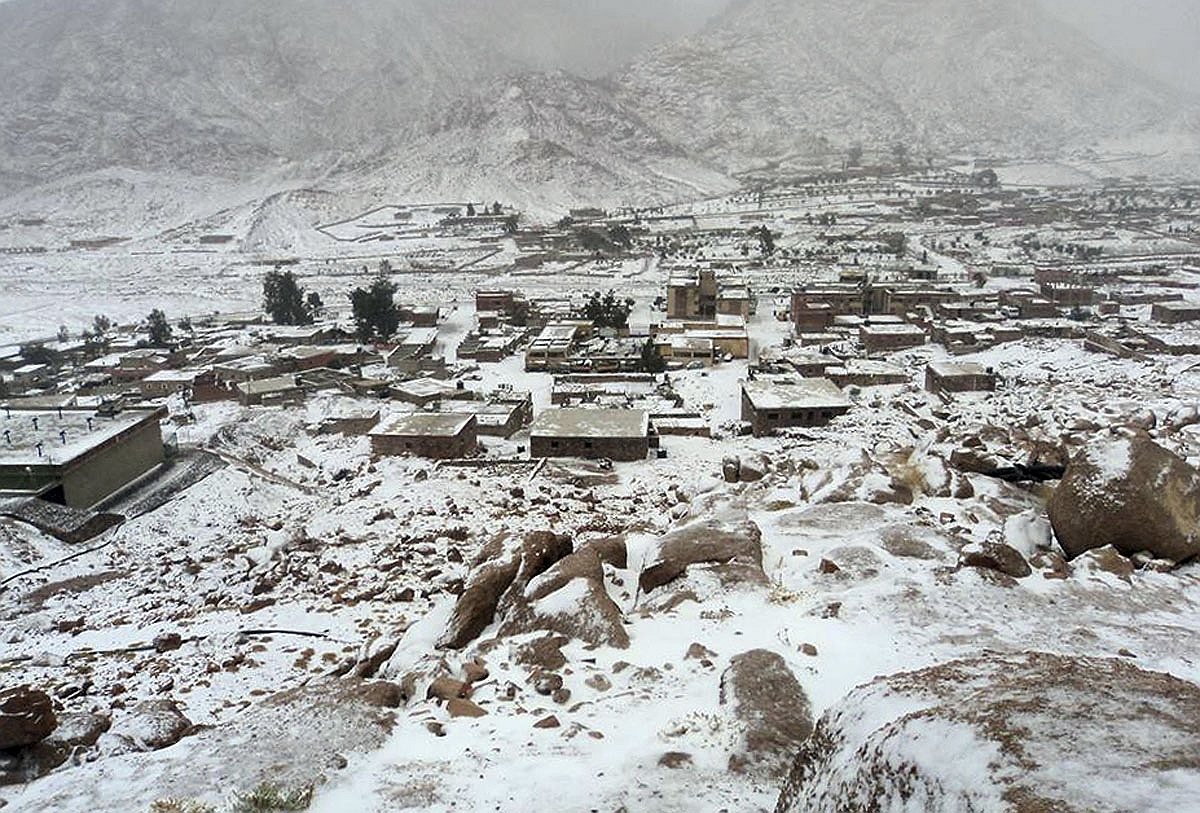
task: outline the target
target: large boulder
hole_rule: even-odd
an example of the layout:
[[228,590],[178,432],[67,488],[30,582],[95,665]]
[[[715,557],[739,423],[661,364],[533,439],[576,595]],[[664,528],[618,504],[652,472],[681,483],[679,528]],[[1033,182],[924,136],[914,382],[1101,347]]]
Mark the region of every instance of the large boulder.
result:
[[474,561],[463,591],[457,600],[447,627],[437,642],[438,647],[444,649],[462,649],[474,640],[499,616],[512,606],[521,602],[526,584],[572,552],[571,540],[549,532],[533,532],[516,541],[506,538],[497,538],[484,547]]
[[46,693],[26,685],[0,692],[0,750],[16,749],[34,745],[47,738],[55,729],[57,722],[51,699]]
[[740,735],[737,749],[729,758],[729,768],[736,772],[752,771],[769,777],[780,778],[786,773],[796,748],[808,738],[813,729],[812,711],[808,697],[782,657],[774,652],[758,649],[735,656],[721,678],[720,693],[721,704],[728,707],[737,723]]
[[158,699],[139,703],[113,727],[111,732],[118,744],[115,751],[154,751],[172,746],[193,730],[194,726],[171,699]]
[[516,635],[530,632],[545,631],[561,634],[597,646],[608,646],[623,649],[629,647],[630,641],[620,609],[608,594],[602,580],[580,576],[570,580],[556,589],[512,610],[499,630],[504,635]]
[[776,807],[776,813],[810,813],[932,811],[1011,811],[1015,813],[1116,813],[1120,811],[1171,811],[1193,809],[1200,780],[1200,687],[1172,676],[1142,670],[1121,659],[1096,659],[1037,653],[987,655],[881,678],[855,689],[823,716],[810,739],[802,745]]
[[743,512],[733,511],[714,517],[691,523],[660,538],[651,550],[647,558],[648,563],[640,575],[639,584],[642,592],[648,593],[684,575],[689,567],[700,564],[738,567],[762,575],[761,529]]
[[1092,442],[1077,454],[1049,502],[1049,517],[1057,539],[1069,558],[1110,545],[1127,556],[1147,551],[1159,558],[1182,562],[1200,554],[1200,472],[1141,433],[1107,438]]

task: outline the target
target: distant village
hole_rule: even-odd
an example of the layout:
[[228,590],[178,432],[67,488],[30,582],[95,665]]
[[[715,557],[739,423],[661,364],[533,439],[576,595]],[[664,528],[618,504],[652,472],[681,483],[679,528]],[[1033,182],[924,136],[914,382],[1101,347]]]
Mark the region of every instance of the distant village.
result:
[[[916,384],[941,401],[1007,386],[994,369],[959,357],[1033,337],[1080,344],[1093,353],[1122,357],[1200,353],[1200,248],[1194,237],[1199,190],[1116,184],[1095,190],[1002,189],[990,171],[972,175],[940,171],[893,179],[837,175],[699,204],[648,210],[576,209],[554,226],[521,225],[519,213],[495,204],[378,209],[354,221],[322,228],[333,239],[376,242],[400,239],[413,228],[493,246],[508,239],[517,249],[509,270],[532,272],[569,261],[611,266],[640,257],[661,281],[652,302],[639,303],[621,293],[620,280],[599,275],[594,288],[532,295],[513,287],[477,287],[467,302],[439,305],[405,303],[394,282],[405,274],[384,260],[374,278],[386,301],[383,328],[312,298],[308,308],[285,259],[265,274],[293,285],[294,313],[273,321],[268,313],[191,315],[173,323],[158,309],[140,325],[114,325],[104,315],[75,335],[65,325],[56,339],[0,348],[3,444],[0,448],[0,492],[88,511],[145,476],[178,450],[180,431],[204,405],[226,402],[248,409],[293,409],[322,394],[327,404],[311,431],[368,437],[375,456],[413,456],[436,461],[573,458],[631,462],[669,454],[671,436],[766,435],[828,424],[859,408],[872,388]],[[699,404],[676,391],[675,379],[722,369],[737,371]],[[449,353],[443,333],[449,309],[470,311],[471,323]],[[542,398],[520,374],[489,388],[480,372],[504,363],[511,372],[541,376]],[[736,398],[738,420],[715,425],[712,402]],[[897,354],[937,347],[938,356],[917,367]],[[198,243],[218,246],[232,237],[207,234]],[[829,210],[813,216],[812,200],[820,198]],[[638,304],[649,314],[638,323],[630,319]]]

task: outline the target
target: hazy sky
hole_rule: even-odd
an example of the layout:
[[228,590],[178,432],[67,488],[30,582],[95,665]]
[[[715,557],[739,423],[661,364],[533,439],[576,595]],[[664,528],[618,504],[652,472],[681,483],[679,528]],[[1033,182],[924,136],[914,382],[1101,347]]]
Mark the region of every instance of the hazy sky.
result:
[[1082,30],[1098,43],[1109,48],[1129,62],[1154,76],[1195,95],[1200,95],[1200,0],[1040,0],[1046,7]]

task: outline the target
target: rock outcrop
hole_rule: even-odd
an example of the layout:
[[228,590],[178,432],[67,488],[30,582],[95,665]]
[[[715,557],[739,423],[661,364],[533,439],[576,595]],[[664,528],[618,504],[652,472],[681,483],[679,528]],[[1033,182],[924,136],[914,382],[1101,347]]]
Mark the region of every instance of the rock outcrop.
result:
[[720,698],[722,705],[729,707],[741,731],[737,750],[729,758],[729,768],[737,772],[753,772],[772,777],[781,777],[787,772],[791,753],[812,734],[813,724],[811,706],[807,695],[781,656],[771,651],[758,649],[735,656],[721,678]]
[[647,564],[640,576],[639,581],[641,592],[648,593],[681,577],[692,566],[705,565],[743,571],[748,575],[763,578],[762,563],[761,531],[745,512],[732,511],[715,517],[691,523],[667,534],[659,539],[647,558]]
[[604,563],[623,561],[626,555],[623,540],[590,544],[573,553],[569,539],[545,531],[527,535],[516,545],[500,539],[486,546],[477,558],[438,646],[444,649],[460,649],[471,643],[492,623],[498,621],[500,634],[513,635],[541,631],[557,632],[591,644],[623,648],[629,645],[621,611],[608,594],[604,578]]
[[1200,723],[1200,686],[1165,674],[1144,671],[1121,659],[1096,659],[1037,653],[1003,655],[992,654],[881,678],[856,689],[823,716],[810,739],[802,745],[780,797],[775,813],[833,813],[837,811],[984,811],[1100,813],[1134,810],[1180,810],[1195,807],[1193,789],[1200,780],[1200,742],[1194,734]]
[[1200,473],[1183,459],[1153,442],[1148,436],[1140,433],[1094,441],[1076,455],[1049,503],[1049,515],[1057,539],[1069,558],[1077,557],[1086,551],[1111,545],[1127,557],[1146,551],[1161,559],[1183,562],[1200,554]]

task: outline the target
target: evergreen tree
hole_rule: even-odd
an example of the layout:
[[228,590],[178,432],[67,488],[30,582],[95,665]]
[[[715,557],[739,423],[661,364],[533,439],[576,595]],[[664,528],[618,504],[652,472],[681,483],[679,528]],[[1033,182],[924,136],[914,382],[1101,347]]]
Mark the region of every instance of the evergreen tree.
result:
[[581,317],[593,322],[596,327],[605,328],[624,329],[628,327],[628,319],[635,302],[631,299],[619,300],[614,290],[609,290],[605,295],[594,291],[585,302],[579,313]]
[[263,284],[263,308],[275,323],[281,325],[305,325],[313,323],[313,315],[306,305],[304,292],[297,282],[293,273],[276,267],[266,274]]
[[380,271],[368,287],[355,289],[350,295],[357,336],[362,343],[374,340],[386,341],[394,335],[400,323],[399,312],[394,300],[398,285],[391,281],[381,264]]
[[156,347],[166,347],[172,343],[173,331],[163,311],[157,308],[152,310],[148,316],[147,323],[150,345]]
[[94,317],[93,324],[93,332],[98,336],[103,336],[112,328],[112,321],[106,316],[101,314]]
[[641,360],[644,372],[655,374],[665,371],[666,367],[666,363],[657,347],[652,339],[648,339],[642,347]]
[[506,234],[516,234],[518,230],[518,216],[514,214],[509,216],[505,219],[503,229]]
[[476,210],[473,204],[468,202],[466,212],[468,217],[476,217]]
[[69,330],[65,324],[59,326],[57,334],[57,342],[64,343],[68,341],[70,337]]
[[502,214],[502,206],[498,201],[493,203],[492,210],[492,215],[498,216]]
[[311,321],[321,317],[324,312],[324,305],[319,294],[316,291],[307,293],[305,301],[305,309]]

